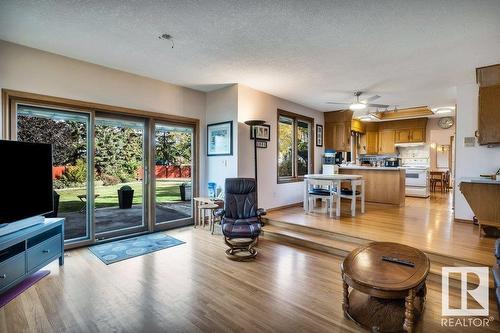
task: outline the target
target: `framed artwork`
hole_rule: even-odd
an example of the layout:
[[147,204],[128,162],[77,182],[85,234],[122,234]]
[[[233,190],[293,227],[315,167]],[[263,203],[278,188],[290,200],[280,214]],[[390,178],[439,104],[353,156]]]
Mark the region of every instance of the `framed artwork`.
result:
[[321,147],[323,146],[323,126],[318,124],[316,124],[316,146]]
[[251,127],[250,134],[250,139],[254,140],[254,129],[256,132],[256,139],[261,140],[270,141],[270,125],[265,124],[263,125],[256,125]]
[[226,122],[216,123],[207,125],[207,156],[214,156],[233,155],[233,139],[232,135],[233,121],[228,121]]
[[256,143],[257,148],[267,148],[267,141],[265,141],[257,140]]

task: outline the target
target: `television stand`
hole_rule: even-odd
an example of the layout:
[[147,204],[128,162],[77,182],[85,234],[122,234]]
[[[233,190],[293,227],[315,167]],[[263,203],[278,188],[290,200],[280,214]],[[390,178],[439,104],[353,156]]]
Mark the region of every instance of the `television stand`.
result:
[[0,294],[16,285],[32,274],[56,259],[58,259],[61,267],[64,263],[64,218],[46,218],[43,222],[0,237]]

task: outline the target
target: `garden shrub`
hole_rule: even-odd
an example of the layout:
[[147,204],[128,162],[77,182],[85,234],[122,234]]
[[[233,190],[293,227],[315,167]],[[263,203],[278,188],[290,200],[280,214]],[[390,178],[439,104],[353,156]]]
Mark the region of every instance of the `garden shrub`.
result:
[[87,175],[87,167],[84,159],[77,160],[75,165],[67,166],[65,171],[59,179],[60,182],[66,187],[73,187],[84,186],[86,181]]
[[120,179],[119,178],[112,175],[105,174],[101,174],[100,178],[104,186],[116,185],[116,184],[120,183]]

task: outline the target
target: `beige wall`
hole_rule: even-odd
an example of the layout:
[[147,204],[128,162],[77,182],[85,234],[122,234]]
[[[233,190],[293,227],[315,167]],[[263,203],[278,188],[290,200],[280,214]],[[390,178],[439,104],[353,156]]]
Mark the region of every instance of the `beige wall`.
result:
[[[320,112],[272,95],[264,93],[243,85],[238,85],[238,177],[254,177],[253,150],[253,145],[250,139],[249,126],[245,125],[244,121],[252,119],[264,120],[271,125],[271,138],[267,149],[258,149],[258,170],[259,206],[265,208],[271,208],[296,203],[303,200],[303,182],[277,184],[277,108],[314,118],[315,124],[324,124],[324,114]],[[320,172],[323,147],[317,147],[315,146],[315,172]]]
[[200,151],[201,155],[200,164],[200,178],[201,190],[205,189],[205,153],[205,102],[206,94],[201,92],[152,79],[84,62],[7,42],[0,41],[0,88],[16,90],[59,97],[67,98],[162,113],[173,115],[178,115],[200,119]]
[[[444,129],[440,128],[438,124],[439,118],[429,118],[427,125],[427,142],[430,146],[434,142],[436,146],[443,145],[450,145],[450,137],[455,135],[455,124],[448,129]],[[431,170],[437,168],[436,159],[437,154],[436,149],[431,147],[430,156],[430,166]],[[451,154],[451,149],[448,153]]]
[[[206,176],[207,182],[216,182],[224,191],[224,184],[225,178],[238,177],[238,85],[233,85],[228,87],[223,88],[207,93],[206,104],[206,118],[207,124],[223,122],[229,121],[233,121],[233,156],[207,156],[207,164]],[[206,147],[206,137],[203,140]]]
[[475,147],[464,147],[464,137],[475,137],[475,132],[478,128],[478,86],[475,84],[465,84],[457,87],[457,102],[456,125],[456,180],[454,189],[455,201],[455,218],[471,220],[474,214],[459,189],[460,179],[463,177],[478,177],[482,174],[494,174],[500,167],[500,146],[489,148],[486,146],[479,146],[476,141]]

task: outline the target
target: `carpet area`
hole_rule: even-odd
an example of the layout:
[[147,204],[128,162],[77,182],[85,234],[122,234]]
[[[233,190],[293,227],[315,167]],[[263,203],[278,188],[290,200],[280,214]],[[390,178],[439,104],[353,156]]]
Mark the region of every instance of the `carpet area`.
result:
[[107,265],[124,260],[175,246],[186,243],[168,235],[161,233],[154,233],[152,234],[144,235],[126,239],[114,241],[108,243],[91,246],[89,249],[92,253]]

